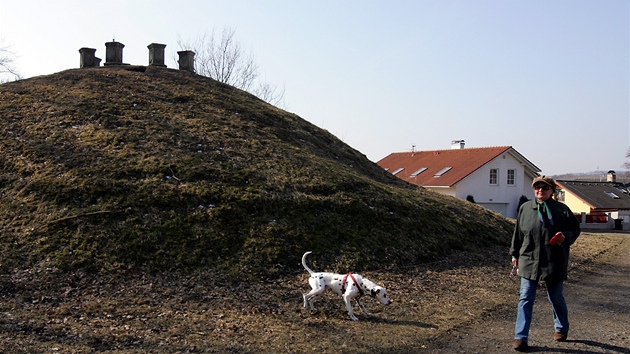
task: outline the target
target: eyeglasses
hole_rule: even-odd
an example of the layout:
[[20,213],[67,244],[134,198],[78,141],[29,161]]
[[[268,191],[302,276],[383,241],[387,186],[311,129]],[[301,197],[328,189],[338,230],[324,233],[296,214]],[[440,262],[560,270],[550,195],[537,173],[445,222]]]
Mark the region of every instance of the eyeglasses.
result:
[[550,186],[546,185],[538,185],[534,186],[534,189],[536,190],[540,189],[541,190],[546,191],[550,190]]

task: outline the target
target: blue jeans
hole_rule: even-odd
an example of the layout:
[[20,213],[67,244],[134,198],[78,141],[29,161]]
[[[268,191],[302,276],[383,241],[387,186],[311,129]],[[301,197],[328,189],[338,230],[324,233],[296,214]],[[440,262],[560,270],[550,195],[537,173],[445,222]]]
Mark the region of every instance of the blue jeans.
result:
[[[515,339],[519,339],[527,342],[532,318],[534,302],[536,297],[536,293],[538,282],[524,278],[521,278],[520,298],[519,298],[517,318],[515,328]],[[563,295],[563,282],[546,283],[548,298],[551,303],[553,312],[555,331],[561,333],[568,333],[569,329],[568,314],[568,310],[565,299]]]

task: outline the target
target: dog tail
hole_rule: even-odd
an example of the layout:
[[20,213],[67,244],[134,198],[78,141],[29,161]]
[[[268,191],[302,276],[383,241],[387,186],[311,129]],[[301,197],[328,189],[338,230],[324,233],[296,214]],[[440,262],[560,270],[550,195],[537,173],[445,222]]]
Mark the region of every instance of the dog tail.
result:
[[302,257],[302,264],[305,269],[311,274],[314,274],[315,272],[309,268],[306,264],[306,256],[311,253],[312,253],[312,251],[308,251],[307,253],[306,251]]

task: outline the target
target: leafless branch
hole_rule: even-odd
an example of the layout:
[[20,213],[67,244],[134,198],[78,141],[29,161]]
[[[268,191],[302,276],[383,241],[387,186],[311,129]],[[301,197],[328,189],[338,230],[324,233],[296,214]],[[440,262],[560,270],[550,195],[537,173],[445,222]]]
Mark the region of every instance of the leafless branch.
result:
[[0,46],[0,82],[8,81],[12,79],[16,80],[21,79],[21,76],[17,70],[14,66],[15,55],[5,46]]
[[195,67],[196,73],[236,87],[249,92],[269,103],[278,105],[284,96],[284,87],[279,94],[276,87],[268,83],[260,83],[254,88],[259,76],[259,68],[252,53],[247,53],[235,39],[235,30],[231,28],[224,28],[219,39],[214,29],[210,34],[206,32],[195,40],[186,42],[179,38],[178,43],[180,50],[190,50],[196,53],[195,58]]
[[254,94],[261,99],[266,102],[276,106],[283,106],[282,102],[284,97],[285,90],[282,86],[282,90],[278,92],[277,87],[271,85],[267,83],[261,83],[258,87],[253,93]]

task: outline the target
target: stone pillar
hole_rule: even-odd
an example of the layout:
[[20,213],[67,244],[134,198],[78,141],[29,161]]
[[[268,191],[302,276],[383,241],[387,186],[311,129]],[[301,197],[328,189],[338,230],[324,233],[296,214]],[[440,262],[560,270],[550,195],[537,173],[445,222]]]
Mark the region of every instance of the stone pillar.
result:
[[96,57],[95,56],[96,49],[84,47],[79,50],[80,54],[80,68],[96,67],[100,66],[101,59]]
[[179,70],[187,71],[195,73],[194,64],[194,59],[195,53],[192,51],[178,51],[179,58],[178,62],[179,66]]
[[113,41],[114,42],[109,42],[105,43],[106,49],[106,60],[104,65],[123,65],[123,51],[124,45],[121,43]]
[[163,44],[153,43],[149,45],[148,44],[149,54],[149,64],[150,66],[154,66],[167,67],[164,63],[164,50],[166,46],[166,45]]

